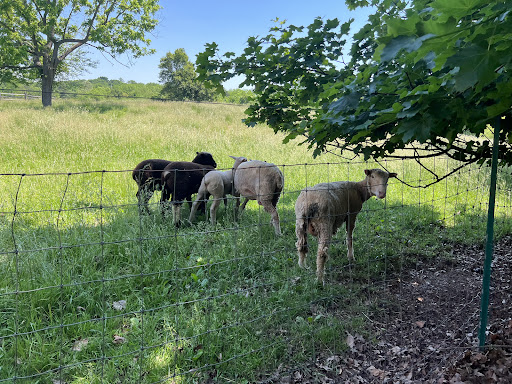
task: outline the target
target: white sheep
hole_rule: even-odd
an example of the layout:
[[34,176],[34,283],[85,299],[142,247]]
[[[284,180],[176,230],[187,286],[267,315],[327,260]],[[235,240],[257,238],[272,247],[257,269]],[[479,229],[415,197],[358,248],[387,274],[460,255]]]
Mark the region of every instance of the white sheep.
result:
[[198,192],[197,197],[192,206],[189,218],[190,223],[194,221],[195,215],[198,207],[201,201],[207,201],[211,194],[213,198],[213,202],[210,209],[210,216],[211,224],[215,226],[216,220],[216,212],[221,201],[223,199],[226,205],[226,195],[228,194],[235,195],[233,185],[233,181],[236,170],[240,164],[247,162],[247,158],[230,156],[235,161],[232,169],[225,171],[212,171],[206,174],[202,180]]
[[351,261],[354,256],[353,251],[352,236],[357,215],[360,211],[364,202],[368,200],[371,196],[375,196],[379,199],[385,198],[386,194],[388,179],[396,177],[397,173],[388,173],[379,169],[365,170],[366,178],[359,182],[353,182],[343,181],[318,184],[302,190],[295,204],[296,222],[297,249],[299,258],[298,263],[300,267],[305,268],[308,249],[307,238],[308,233],[318,238],[318,247],[316,264],[317,268],[316,273],[317,281],[324,283],[324,273],[325,263],[328,258],[328,250],[331,238],[342,224],[346,222],[348,257]]
[[[279,220],[279,216],[276,207],[281,193],[284,187],[284,175],[275,164],[257,160],[251,160],[240,165],[237,170],[234,177],[234,184],[237,195],[246,198],[240,209],[241,213],[249,200],[256,200],[271,216],[271,221],[274,227],[276,235],[281,235],[281,230]],[[241,201],[237,198],[237,212]]]

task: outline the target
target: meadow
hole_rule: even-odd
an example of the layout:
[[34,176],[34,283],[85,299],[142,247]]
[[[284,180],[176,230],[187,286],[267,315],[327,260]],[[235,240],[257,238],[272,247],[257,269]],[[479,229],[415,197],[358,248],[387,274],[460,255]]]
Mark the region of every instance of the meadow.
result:
[[[57,100],[52,108],[42,109],[39,101],[0,102],[0,382],[41,383],[191,383],[196,382],[245,383],[265,380],[281,366],[297,366],[323,353],[344,353],[347,334],[360,333],[371,339],[365,324],[375,311],[383,310],[378,291],[424,258],[451,258],[447,243],[481,244],[484,240],[490,172],[485,168],[472,167],[428,188],[412,188],[402,184],[428,184],[433,176],[413,161],[386,161],[380,164],[326,154],[313,159],[312,152],[295,141],[283,144],[283,136],[264,126],[249,128],[242,123],[244,107],[232,105],[138,101],[100,102]],[[191,160],[197,151],[210,151],[222,170],[232,166],[231,154],[279,164],[285,176],[285,189],[278,206],[284,236],[276,237],[267,214],[253,201],[238,221],[233,221],[232,202],[219,208],[217,226],[212,226],[200,215],[194,225],[173,226],[170,217],[159,213],[157,192],[151,201],[152,215],[139,216],[131,170],[142,159]],[[296,260],[294,202],[301,188],[325,181],[364,179],[364,169],[382,166],[400,176],[390,183],[386,200],[369,200],[359,216],[354,235],[355,262],[348,262],[343,227],[336,237],[327,266],[326,286],[317,286],[314,277],[316,242],[312,241],[309,271],[298,268]],[[510,171],[500,173],[496,217],[496,237],[512,233]],[[448,159],[430,159],[428,166],[443,173],[457,165]],[[189,206],[183,205],[183,217],[188,216]]]

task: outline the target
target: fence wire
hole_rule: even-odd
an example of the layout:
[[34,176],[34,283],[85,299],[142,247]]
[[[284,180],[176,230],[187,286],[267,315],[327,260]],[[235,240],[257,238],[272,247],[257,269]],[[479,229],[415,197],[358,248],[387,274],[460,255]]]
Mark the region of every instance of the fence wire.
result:
[[[476,349],[481,274],[458,274],[457,270],[471,271],[482,266],[489,173],[485,168],[469,167],[426,189],[412,189],[391,178],[385,201],[368,200],[358,216],[354,237],[355,261],[347,260],[344,226],[332,240],[326,267],[326,285],[320,287],[315,281],[316,240],[310,239],[309,271],[297,267],[294,204],[301,189],[322,182],[364,179],[365,162],[333,163],[279,165],[285,177],[285,187],[278,206],[284,236],[275,236],[268,214],[256,203],[250,204],[239,220],[234,220],[232,197],[226,207],[219,208],[217,225],[212,227],[203,215],[193,223],[175,227],[169,214],[161,213],[157,196],[150,201],[150,215],[140,215],[130,170],[41,174],[0,174],[0,184],[5,198],[0,204],[0,382],[20,383],[39,382],[57,383],[108,382],[152,383],[213,382],[343,382],[343,374],[357,375],[364,382],[380,382],[386,378],[435,381],[444,375],[446,368],[470,349]],[[501,237],[512,234],[510,181],[504,172],[499,184],[496,211],[497,236]],[[433,176],[410,162],[396,160],[384,164],[409,184],[425,185],[433,181]],[[457,165],[449,159],[436,159],[430,168],[444,173]],[[118,186],[131,184],[130,194]]]

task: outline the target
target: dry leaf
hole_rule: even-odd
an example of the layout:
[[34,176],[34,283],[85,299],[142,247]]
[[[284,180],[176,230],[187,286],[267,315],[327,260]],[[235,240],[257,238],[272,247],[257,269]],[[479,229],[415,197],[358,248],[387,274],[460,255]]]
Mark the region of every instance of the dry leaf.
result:
[[368,370],[372,376],[377,378],[377,377],[382,380],[387,376],[388,376],[389,372],[384,371],[380,369],[376,368],[373,365],[369,367]]
[[350,334],[349,333],[346,339],[346,342],[350,349],[353,350],[355,345],[355,341],[354,337]]
[[398,346],[396,346],[392,348],[391,351],[394,354],[399,354],[401,352],[401,348]]
[[423,302],[424,299],[422,297],[418,297],[417,299],[418,301]]
[[115,344],[122,344],[126,342],[126,339],[123,337],[118,335],[114,335],[113,342]]
[[87,346],[88,342],[88,339],[79,339],[74,342],[72,349],[74,351],[80,351]]
[[116,310],[120,311],[125,309],[127,304],[126,300],[121,300],[119,301],[113,302],[112,305],[113,309]]
[[420,328],[423,328],[426,322],[424,321],[416,321],[415,324],[417,326]]

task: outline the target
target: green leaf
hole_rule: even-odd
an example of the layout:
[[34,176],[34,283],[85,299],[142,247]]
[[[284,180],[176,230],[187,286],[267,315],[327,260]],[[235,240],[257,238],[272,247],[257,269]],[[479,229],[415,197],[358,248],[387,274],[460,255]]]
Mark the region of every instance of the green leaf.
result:
[[425,143],[430,137],[431,130],[432,126],[432,121],[428,118],[423,117],[420,119],[415,119],[407,120],[399,124],[397,131],[397,133],[403,135],[403,142],[406,143],[410,142],[412,140],[416,140],[421,143]]
[[495,59],[493,53],[489,50],[474,44],[469,44],[460,50],[446,61],[446,66],[451,68],[458,67],[460,71],[454,76],[455,82],[455,90],[461,92],[469,88],[475,86],[478,81],[480,89],[491,81],[497,77],[496,69],[499,63]]
[[399,36],[393,39],[383,47],[380,57],[375,58],[384,62],[389,61],[393,59],[397,56],[400,51],[405,50],[408,52],[416,51],[420,48],[424,41],[435,36],[432,34],[429,34],[416,38],[413,36]]
[[385,19],[387,30],[389,36],[396,37],[404,35],[408,36],[409,35],[415,35],[417,31],[416,24],[421,21],[419,15],[417,13],[410,15],[407,19],[395,18],[387,18]]
[[432,7],[438,11],[444,16],[441,20],[447,19],[451,17],[455,17],[458,20],[468,15],[472,14],[472,10],[476,7],[488,4],[488,1],[486,2],[482,0],[437,0],[432,3]]

